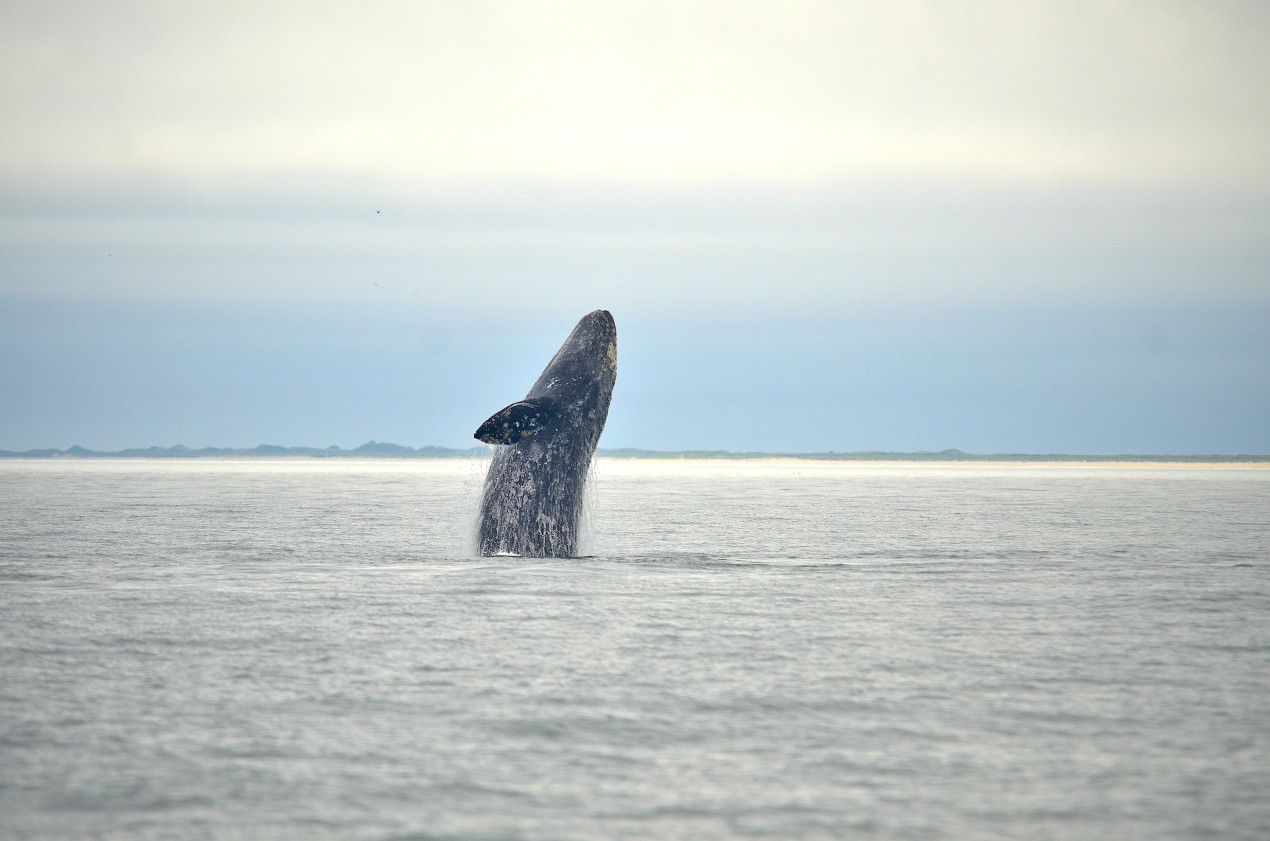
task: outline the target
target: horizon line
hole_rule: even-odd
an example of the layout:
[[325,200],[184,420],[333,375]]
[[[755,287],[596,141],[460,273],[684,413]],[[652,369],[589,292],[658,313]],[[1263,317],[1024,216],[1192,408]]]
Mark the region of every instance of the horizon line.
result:
[[[1270,462],[1270,454],[1153,454],[1131,453],[1108,454],[1052,453],[970,453],[954,448],[937,451],[885,451],[881,450],[788,452],[779,451],[679,450],[658,450],[628,447],[597,448],[596,457],[617,459],[734,460],[786,459],[818,461],[996,461],[1107,462]],[[75,445],[65,449],[41,448],[20,451],[0,450],[2,459],[117,458],[420,458],[442,459],[489,457],[493,450],[486,446],[459,448],[425,445],[418,448],[372,440],[356,448],[343,449],[336,445],[324,448],[262,444],[249,448],[204,447],[195,449],[179,444],[168,447],[152,446],[111,451],[98,451]]]

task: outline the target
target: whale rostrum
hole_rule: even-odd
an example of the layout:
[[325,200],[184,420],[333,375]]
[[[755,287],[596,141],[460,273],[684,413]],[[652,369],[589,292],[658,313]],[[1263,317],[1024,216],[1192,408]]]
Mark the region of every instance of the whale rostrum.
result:
[[582,318],[524,397],[493,414],[478,429],[473,437],[495,447],[481,498],[477,538],[480,555],[508,554],[532,557],[575,557],[587,474],[607,416],[616,375],[616,325],[609,311],[595,310]]

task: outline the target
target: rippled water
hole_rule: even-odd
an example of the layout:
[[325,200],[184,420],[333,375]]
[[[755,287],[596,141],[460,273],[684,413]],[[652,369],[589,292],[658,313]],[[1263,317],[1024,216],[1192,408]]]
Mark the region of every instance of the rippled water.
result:
[[0,461],[0,838],[557,839],[1035,838],[1266,839],[1270,830],[1270,470],[1258,468],[874,465],[603,462],[597,469],[588,558],[565,560],[474,559],[469,549],[481,467],[472,463],[408,461]]

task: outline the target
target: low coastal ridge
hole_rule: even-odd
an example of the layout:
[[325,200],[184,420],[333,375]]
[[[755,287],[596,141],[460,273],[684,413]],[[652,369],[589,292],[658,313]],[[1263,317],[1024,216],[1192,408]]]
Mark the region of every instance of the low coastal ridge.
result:
[[[1039,462],[1245,463],[1270,463],[1270,454],[1214,454],[1192,455],[1149,454],[1044,454],[1010,453],[976,454],[953,449],[939,451],[893,452],[880,451],[791,453],[781,452],[735,452],[723,450],[699,450],[665,451],[630,448],[599,448],[598,457],[616,459],[700,460],[755,460],[788,459],[817,461]],[[297,447],[262,444],[252,448],[190,448],[185,446],[134,448],[115,451],[97,451],[74,445],[66,449],[34,449],[21,452],[0,450],[0,458],[18,459],[91,458],[402,458],[437,459],[485,457],[491,452],[483,446],[463,449],[429,446],[415,448],[391,443],[371,441],[353,449]]]

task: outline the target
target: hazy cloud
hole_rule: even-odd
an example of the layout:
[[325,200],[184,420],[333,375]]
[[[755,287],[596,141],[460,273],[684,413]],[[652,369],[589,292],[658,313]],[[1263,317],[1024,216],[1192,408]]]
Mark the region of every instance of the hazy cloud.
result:
[[1257,3],[410,3],[204,3],[7,3],[0,12],[0,114],[7,129],[0,150],[0,172],[10,178],[39,173],[67,178],[144,173],[198,182],[233,175],[338,173],[448,187],[503,181],[679,186],[742,182],[761,185],[796,185],[867,176],[1188,185],[1215,182],[1263,191],[1270,183],[1270,51],[1270,9]]

